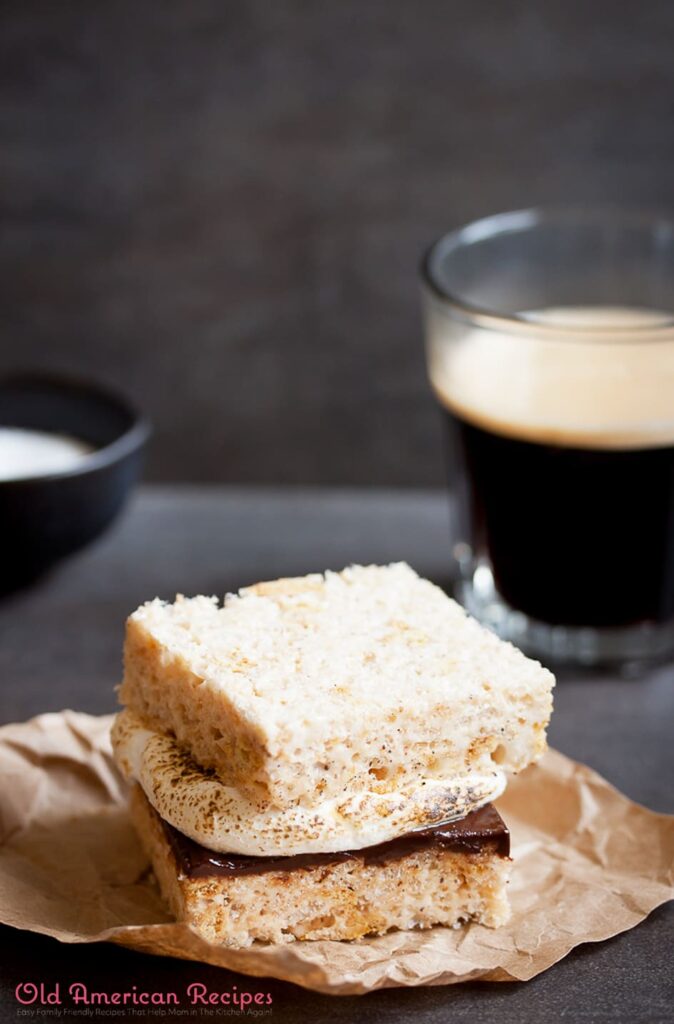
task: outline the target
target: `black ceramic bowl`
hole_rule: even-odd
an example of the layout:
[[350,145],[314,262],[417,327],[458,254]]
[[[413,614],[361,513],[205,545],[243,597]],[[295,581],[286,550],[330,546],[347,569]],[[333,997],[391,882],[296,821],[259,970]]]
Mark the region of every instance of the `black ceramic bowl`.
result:
[[84,546],[100,534],[112,521],[123,505],[140,471],[142,451],[149,434],[149,425],[124,399],[96,385],[61,377],[31,374],[0,378],[0,425],[65,434],[84,441],[95,450],[78,460],[74,468],[62,472],[0,481],[0,590],[6,592],[35,578],[59,560]]

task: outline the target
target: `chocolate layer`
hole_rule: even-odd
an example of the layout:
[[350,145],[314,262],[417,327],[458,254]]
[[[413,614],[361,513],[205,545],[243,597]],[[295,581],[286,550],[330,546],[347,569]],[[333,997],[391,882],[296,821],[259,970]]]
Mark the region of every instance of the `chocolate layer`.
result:
[[487,849],[503,857],[509,856],[510,838],[508,829],[493,805],[488,804],[459,820],[429,828],[410,832],[393,840],[354,851],[302,854],[291,856],[257,857],[211,851],[185,836],[164,820],[160,819],[174,855],[179,873],[189,877],[260,874],[275,871],[290,871],[353,860],[359,860],[367,865],[382,864],[422,850],[432,849],[470,854],[477,854]]

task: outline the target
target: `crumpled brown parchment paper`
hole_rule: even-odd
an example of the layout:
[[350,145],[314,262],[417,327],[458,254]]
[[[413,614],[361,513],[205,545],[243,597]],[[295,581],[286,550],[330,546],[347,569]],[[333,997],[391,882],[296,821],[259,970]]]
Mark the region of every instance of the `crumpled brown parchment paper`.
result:
[[358,994],[384,987],[449,984],[469,980],[509,981],[530,979],[559,960],[580,943],[600,941],[635,926],[653,909],[674,896],[674,816],[655,814],[628,800],[592,770],[551,750],[540,763],[513,780],[498,805],[512,832],[514,864],[510,892],[513,913],[510,923],[497,931],[478,926],[391,934],[349,943],[322,941],[232,951],[208,944],[183,925],[173,922],[164,907],[125,810],[125,788],[111,759],[108,735],[112,719],[67,711],[0,728],[0,921],[72,943],[107,940],[141,951],[207,962],[252,975],[284,979],[315,990],[337,994]]

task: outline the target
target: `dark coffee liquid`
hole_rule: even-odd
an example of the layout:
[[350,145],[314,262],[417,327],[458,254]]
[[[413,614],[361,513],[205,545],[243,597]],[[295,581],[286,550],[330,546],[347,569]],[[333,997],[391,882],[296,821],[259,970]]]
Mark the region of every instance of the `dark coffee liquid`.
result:
[[469,541],[476,557],[487,556],[499,594],[514,608],[547,623],[603,627],[671,620],[674,616],[674,447],[614,449],[578,448],[509,437],[472,424],[445,410],[452,456],[458,463],[451,482],[459,503],[460,537]]

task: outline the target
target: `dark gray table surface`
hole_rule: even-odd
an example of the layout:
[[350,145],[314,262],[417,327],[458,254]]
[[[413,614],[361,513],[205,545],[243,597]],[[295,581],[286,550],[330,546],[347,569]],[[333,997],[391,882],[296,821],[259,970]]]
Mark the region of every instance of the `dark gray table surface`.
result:
[[[350,562],[408,561],[420,572],[443,583],[448,562],[449,512],[444,494],[432,492],[409,492],[154,487],[141,489],[125,516],[104,539],[35,586],[5,599],[0,606],[0,722],[21,720],[43,711],[70,707],[99,714],[114,709],[113,687],[119,679],[124,618],[141,601],[157,595],[170,599],[176,592],[221,594],[257,579],[340,567]],[[672,969],[674,905],[658,909],[640,927],[599,945],[582,947],[547,972],[527,984],[471,984],[440,988],[388,990],[360,998],[339,999],[307,992],[281,982],[250,979],[247,989],[272,991],[274,1021],[356,1021],[368,1016],[374,1021],[470,1022],[628,1021],[658,1022],[672,1020],[674,1001]],[[557,688],[549,740],[566,753],[591,765],[631,797],[656,810],[674,813],[674,670],[663,667],[643,678],[591,677],[562,679]],[[42,937],[5,928],[0,929],[2,983],[0,1010],[4,1021],[18,1020],[14,990],[19,981],[39,979],[64,985],[76,980],[106,991],[136,983],[162,990],[200,979],[216,990],[243,983],[241,978],[216,968],[135,954],[110,945],[70,947]]]

